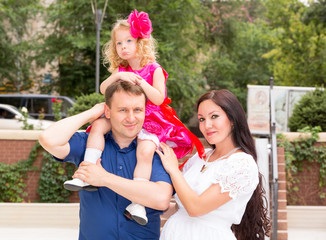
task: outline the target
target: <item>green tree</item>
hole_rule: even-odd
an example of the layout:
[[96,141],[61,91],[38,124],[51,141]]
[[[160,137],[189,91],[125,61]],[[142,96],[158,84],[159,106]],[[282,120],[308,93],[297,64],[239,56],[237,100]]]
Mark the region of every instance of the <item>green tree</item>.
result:
[[[172,105],[184,121],[193,114],[193,105],[198,96],[203,82],[199,76],[200,68],[197,58],[198,42],[203,36],[198,33],[202,23],[203,7],[197,0],[152,0],[148,1],[140,0],[127,2],[115,1],[109,3],[101,29],[101,46],[110,39],[110,32],[112,24],[119,18],[125,18],[134,9],[148,12],[153,24],[153,36],[158,40],[159,62],[167,71],[169,75],[167,83],[168,95],[172,100]],[[96,39],[94,18],[89,0],[80,0],[62,1],[58,0],[49,6],[46,11],[49,34],[43,36],[43,45],[39,45],[38,58],[38,64],[53,63],[58,63],[58,76],[55,80],[54,87],[61,95],[77,96],[81,93],[88,94],[95,91],[95,53]],[[100,77],[102,81],[110,75],[102,65]],[[102,9],[104,5],[104,0],[97,1],[98,8]]]
[[269,0],[266,5],[268,21],[270,22],[271,30],[275,33],[272,39],[274,48],[264,56],[273,60],[273,73],[276,84],[280,85],[299,86],[320,86],[325,84],[326,68],[326,30],[324,21],[319,12],[322,8],[325,13],[325,1],[318,1],[314,3],[309,7],[296,0]]
[[[207,82],[211,89],[217,89],[226,88],[233,92],[244,106],[246,105],[246,92],[247,84],[261,84],[266,85],[271,75],[269,68],[270,60],[263,58],[264,54],[271,49],[270,32],[268,27],[265,22],[259,19],[262,6],[257,2],[249,3],[231,2],[233,3],[216,2],[210,7],[213,12],[213,16],[217,22],[216,26],[212,23],[212,19],[209,19],[208,25],[211,30],[208,34],[211,43],[208,50],[205,54],[208,57],[204,63],[202,75],[207,79]],[[256,11],[252,11],[253,7]]]
[[172,104],[181,120],[186,121],[194,115],[194,105],[199,96],[202,91],[205,82],[203,78],[200,74],[201,69],[200,44],[205,40],[203,32],[204,24],[203,18],[205,17],[206,8],[197,1],[193,0],[152,0],[144,4],[145,11],[149,12],[153,23],[153,34],[158,42],[159,57],[158,61],[167,71],[169,75],[167,82],[167,90],[168,95],[172,100]]
[[288,126],[291,131],[297,131],[306,127],[320,127],[322,131],[326,132],[326,107],[325,109],[326,103],[326,91],[320,90],[315,90],[317,91],[310,92],[304,95],[294,109],[292,115],[289,120]]
[[30,50],[33,41],[33,37],[28,30],[31,26],[31,16],[34,16],[38,9],[39,0],[18,0],[14,1],[6,0],[2,0],[0,4],[0,77],[1,81],[0,86],[0,92],[19,92],[27,89],[31,87],[33,83],[31,76],[32,76],[31,67],[31,62],[29,58],[32,54]]
[[304,23],[308,24],[309,23],[314,22],[315,25],[322,24],[325,28],[326,26],[326,17],[325,19],[326,13],[326,0],[320,0],[318,1],[312,1],[309,7],[304,13],[303,19]]
[[[46,31],[39,36],[40,42],[37,51],[36,59],[39,66],[44,66],[49,63],[52,67],[52,71],[56,71],[58,74],[54,79],[53,88],[62,95],[73,96],[77,96],[83,93],[87,94],[95,91],[95,56],[96,36],[94,16],[91,6],[90,0],[81,0],[65,1],[59,0],[54,2],[46,8],[44,13],[46,24]],[[101,38],[102,44],[107,37],[107,32],[102,30],[101,33]],[[104,79],[107,70],[101,65],[101,78]],[[103,9],[103,1],[99,1],[98,7]],[[103,29],[107,29],[109,26],[103,23]],[[42,91],[48,91],[43,85]]]

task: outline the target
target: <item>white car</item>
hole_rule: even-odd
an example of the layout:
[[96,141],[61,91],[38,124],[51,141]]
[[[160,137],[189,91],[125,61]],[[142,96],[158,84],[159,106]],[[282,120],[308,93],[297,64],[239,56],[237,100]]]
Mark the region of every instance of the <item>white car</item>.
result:
[[[25,118],[23,114],[15,107],[11,105],[5,104],[0,104],[0,129],[14,129],[19,130],[23,129],[24,125],[23,121]],[[54,121],[44,120],[35,119],[32,117],[28,115],[26,119],[26,123],[30,125],[33,125],[33,130],[38,130],[45,129],[55,122]]]

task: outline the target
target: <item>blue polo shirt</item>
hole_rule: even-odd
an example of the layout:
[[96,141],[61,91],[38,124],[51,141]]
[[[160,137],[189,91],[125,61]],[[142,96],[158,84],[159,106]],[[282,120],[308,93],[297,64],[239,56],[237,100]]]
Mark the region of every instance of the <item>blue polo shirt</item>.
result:
[[[79,191],[80,203],[80,217],[79,240],[106,240],[110,239],[132,240],[159,239],[161,222],[160,223],[160,216],[163,212],[149,208],[146,208],[148,222],[146,226],[142,226],[133,221],[127,219],[123,214],[126,208],[131,202],[125,198],[117,194],[111,190],[105,187],[100,187],[97,192]],[[109,172],[128,179],[133,179],[133,173],[137,162],[136,157],[136,148],[137,142],[135,138],[128,147],[121,149],[114,140],[110,132],[105,137],[105,148],[102,155],[102,165],[105,170]],[[79,166],[84,156],[88,134],[82,132],[78,132],[73,135],[69,141],[70,147],[70,154],[62,161],[67,162],[71,162]],[[155,154],[153,160],[152,174],[150,180],[154,182],[160,181],[169,182],[172,186],[171,179],[164,169],[159,156]]]

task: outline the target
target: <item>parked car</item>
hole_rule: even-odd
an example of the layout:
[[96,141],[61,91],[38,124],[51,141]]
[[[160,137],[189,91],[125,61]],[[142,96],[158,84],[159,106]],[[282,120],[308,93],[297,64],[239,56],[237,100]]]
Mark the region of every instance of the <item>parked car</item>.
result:
[[40,129],[44,129],[48,127],[52,124],[54,123],[54,121],[34,119],[31,115],[26,118],[25,118],[23,114],[14,106],[6,104],[0,104],[0,129],[14,129],[18,130],[23,129],[24,123],[22,121],[26,119],[26,123],[32,125],[35,130]]
[[60,113],[62,118],[65,118],[68,114],[68,110],[73,106],[75,102],[71,98],[64,96],[58,96],[42,94],[0,94],[0,103],[12,105],[19,109],[19,108],[26,107],[30,115],[35,118],[39,118],[40,113],[44,113],[44,119],[49,120],[54,120],[54,115],[52,107],[53,103],[53,99],[61,100],[62,104]]

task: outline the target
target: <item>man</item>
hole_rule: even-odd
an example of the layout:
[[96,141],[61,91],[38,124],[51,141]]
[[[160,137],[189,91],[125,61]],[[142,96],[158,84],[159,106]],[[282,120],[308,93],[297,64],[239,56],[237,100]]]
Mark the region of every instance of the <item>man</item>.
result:
[[[165,171],[157,154],[154,155],[151,181],[132,181],[134,169],[136,165],[136,135],[141,130],[145,116],[146,97],[141,87],[127,82],[116,82],[109,86],[106,92],[106,104],[98,104],[86,111],[76,115],[60,120],[41,133],[39,140],[42,146],[59,160],[74,163],[79,167],[73,177],[78,178],[94,186],[99,186],[98,191],[80,191],[80,225],[79,240],[136,239],[158,239],[160,231],[160,217],[161,211],[167,209],[173,192],[170,178]],[[88,135],[83,132],[75,132],[83,125],[100,117],[103,113],[111,120],[112,130],[105,136],[105,148],[101,159],[95,164],[83,160]],[[142,226],[126,218],[123,213],[130,201],[138,203],[147,207],[148,222],[146,226]]]

